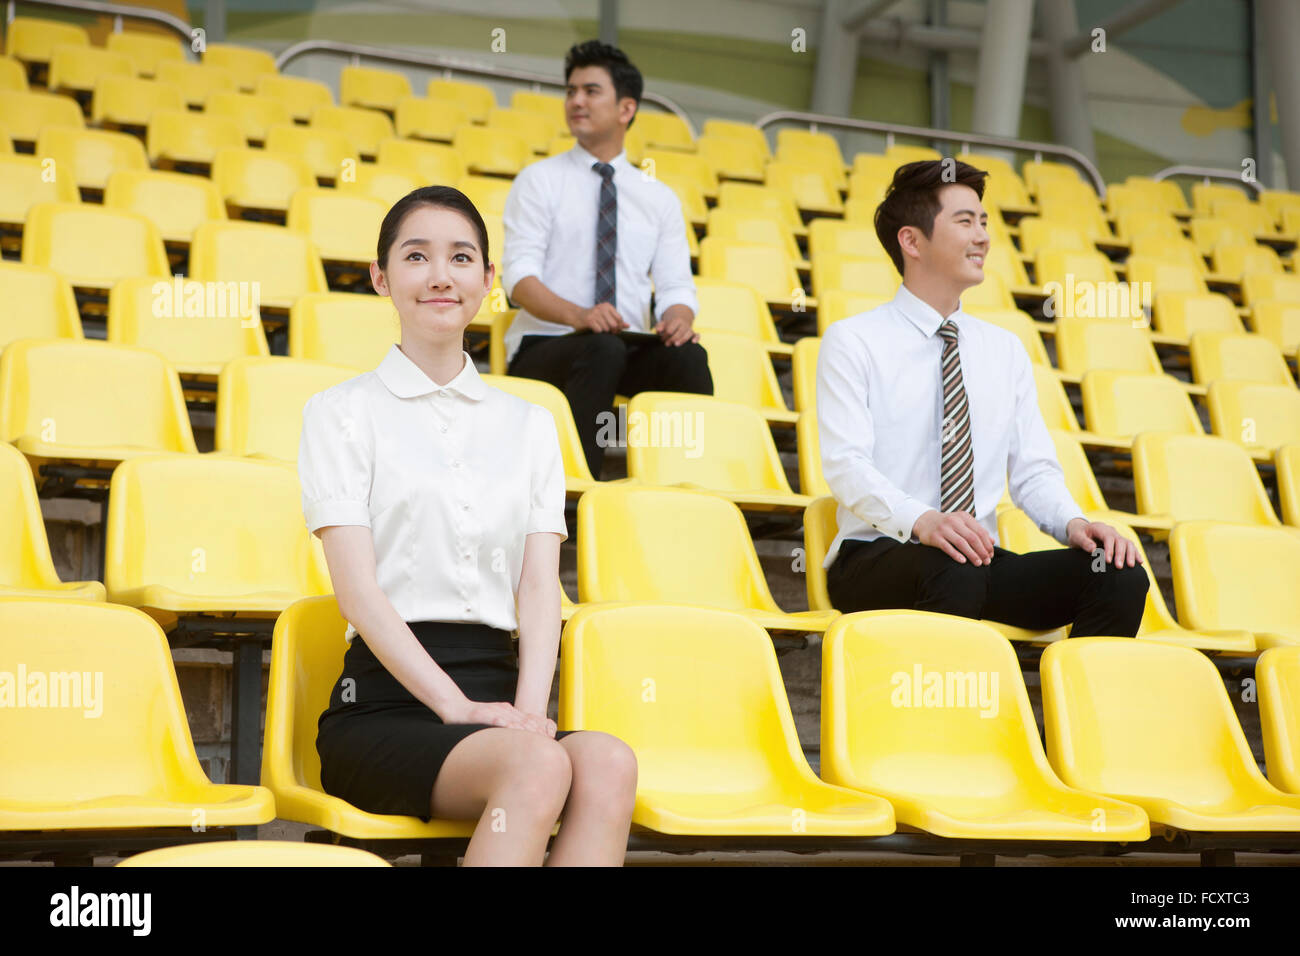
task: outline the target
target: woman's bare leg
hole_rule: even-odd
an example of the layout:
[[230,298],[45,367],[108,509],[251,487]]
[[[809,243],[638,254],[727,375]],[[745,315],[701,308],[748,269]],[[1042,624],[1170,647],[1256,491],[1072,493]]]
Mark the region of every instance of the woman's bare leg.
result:
[[566,750],[556,741],[531,731],[496,727],[477,731],[457,744],[445,760],[431,793],[431,814],[438,819],[479,820],[464,857],[465,866],[542,865],[548,840],[569,792],[573,770]]
[[599,731],[581,731],[557,741],[568,753],[572,766],[572,780],[559,831],[546,862],[547,866],[621,866],[624,861],[636,792],[637,770],[636,758],[630,747],[617,737]]

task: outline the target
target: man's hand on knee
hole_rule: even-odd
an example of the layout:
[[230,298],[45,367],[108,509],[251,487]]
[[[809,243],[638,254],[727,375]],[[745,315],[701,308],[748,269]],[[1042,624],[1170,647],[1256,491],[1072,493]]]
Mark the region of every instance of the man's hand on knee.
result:
[[959,563],[972,563],[978,566],[990,563],[994,553],[994,543],[990,534],[969,512],[963,511],[943,513],[933,509],[921,515],[915,522],[912,531],[921,543],[941,549]]
[[1079,517],[1071,520],[1067,526],[1067,534],[1070,545],[1092,554],[1099,549],[1103,550],[1106,562],[1116,567],[1132,567],[1143,563],[1136,545],[1109,525],[1099,522],[1089,522],[1085,518]]

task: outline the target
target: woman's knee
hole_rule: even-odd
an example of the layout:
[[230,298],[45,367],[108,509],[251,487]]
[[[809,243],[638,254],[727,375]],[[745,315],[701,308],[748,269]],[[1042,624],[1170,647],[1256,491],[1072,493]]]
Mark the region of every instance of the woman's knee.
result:
[[581,736],[586,737],[581,746],[575,746],[570,753],[574,771],[574,787],[594,788],[609,794],[618,793],[635,793],[638,771],[636,756],[631,747],[618,737],[602,732],[584,731]]
[[503,763],[494,789],[499,794],[509,794],[521,799],[521,803],[541,810],[552,806],[557,813],[566,800],[573,777],[573,766],[568,754],[559,742],[531,731],[518,730],[508,758]]

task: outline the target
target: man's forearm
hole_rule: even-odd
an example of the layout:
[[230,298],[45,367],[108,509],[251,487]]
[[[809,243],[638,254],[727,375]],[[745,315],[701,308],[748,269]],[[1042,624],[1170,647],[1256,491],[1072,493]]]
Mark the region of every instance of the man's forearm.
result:
[[577,328],[583,311],[580,306],[553,293],[535,276],[527,276],[515,284],[510,297],[515,304],[539,319],[566,325]]

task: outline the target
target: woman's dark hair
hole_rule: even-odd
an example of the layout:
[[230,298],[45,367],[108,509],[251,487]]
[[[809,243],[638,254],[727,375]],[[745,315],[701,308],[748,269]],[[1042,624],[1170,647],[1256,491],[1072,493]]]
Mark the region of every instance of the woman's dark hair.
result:
[[942,207],[938,195],[943,187],[956,184],[969,186],[982,198],[987,173],[961,161],[947,158],[940,160],[926,160],[905,164],[897,168],[885,198],[876,209],[874,220],[875,229],[880,242],[902,276],[904,271],[904,262],[898,239],[898,230],[907,225],[918,227],[928,240],[932,234],[935,217]]
[[437,185],[421,187],[409,193],[392,206],[384,218],[380,227],[377,248],[377,262],[381,269],[386,268],[388,252],[396,240],[405,217],[416,208],[426,205],[453,210],[460,213],[472,224],[476,231],[485,271],[490,261],[487,231],[483,218],[472,202],[460,191],[454,187]]
[[632,97],[639,107],[644,87],[642,74],[630,61],[624,52],[618,48],[594,39],[573,46],[565,53],[564,74],[566,83],[574,69],[593,66],[601,67],[609,74],[617,99]]

